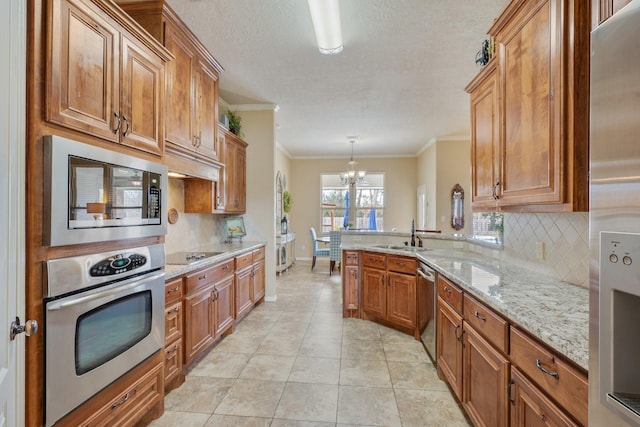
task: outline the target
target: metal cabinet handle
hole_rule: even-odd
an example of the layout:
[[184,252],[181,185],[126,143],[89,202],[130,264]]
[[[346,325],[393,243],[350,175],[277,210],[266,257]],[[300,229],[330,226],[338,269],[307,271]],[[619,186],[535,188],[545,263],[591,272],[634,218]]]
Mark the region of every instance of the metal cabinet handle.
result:
[[[123,398],[119,401],[113,404],[112,403],[111,409],[114,409],[128,401],[130,393],[128,391]],[[135,393],[135,390],[134,391]]]
[[454,330],[454,334],[458,342],[462,343],[463,333],[464,335],[464,329],[462,332],[459,336],[457,332],[460,327],[460,325],[456,325]]
[[540,359],[536,359],[536,365],[538,369],[544,373],[553,377],[557,379],[559,379],[559,374],[556,372],[550,371],[546,369],[543,367],[541,362]]
[[178,292],[180,288],[181,287],[177,286],[176,287],[167,291],[167,293],[171,293]]
[[229,270],[229,266],[227,265],[226,265],[222,267],[222,270]]
[[443,291],[447,292],[449,294],[453,293],[452,292],[452,290],[445,286],[444,288],[443,286]]
[[174,307],[174,308],[167,311],[167,314],[179,312],[179,306],[178,306]]
[[486,317],[483,316],[479,314],[480,313],[476,310],[474,313],[474,316],[482,321],[486,321]]
[[498,200],[500,197],[498,193],[498,189],[500,185],[500,184],[499,180],[496,180],[496,182],[494,186],[493,187],[493,192],[492,197],[495,199],[493,200]]
[[515,405],[515,401],[512,396],[512,387],[515,382],[513,379],[511,379],[508,384],[507,389],[508,398],[511,403],[511,405]]
[[130,124],[128,119],[126,115],[123,115],[122,117],[126,124],[126,127],[122,135],[123,137],[127,137],[126,136],[129,130]]
[[198,280],[203,280],[207,278],[207,275],[205,274],[203,275],[198,277]]
[[166,354],[168,354],[176,352],[178,350],[179,346],[180,345],[176,344],[171,348],[166,350]]
[[121,121],[120,117],[117,112],[113,112],[114,116],[117,120],[117,125],[115,129],[113,129],[113,133],[116,134],[117,134],[119,130],[121,125]]

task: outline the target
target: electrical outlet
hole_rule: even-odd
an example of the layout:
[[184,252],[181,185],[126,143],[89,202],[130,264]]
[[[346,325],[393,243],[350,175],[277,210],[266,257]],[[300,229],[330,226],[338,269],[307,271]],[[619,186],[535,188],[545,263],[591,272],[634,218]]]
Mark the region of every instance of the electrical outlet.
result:
[[544,261],[545,257],[545,246],[544,242],[536,242],[536,256],[537,260],[542,261]]
[[441,216],[441,223],[445,223],[446,222],[446,218],[445,216]]

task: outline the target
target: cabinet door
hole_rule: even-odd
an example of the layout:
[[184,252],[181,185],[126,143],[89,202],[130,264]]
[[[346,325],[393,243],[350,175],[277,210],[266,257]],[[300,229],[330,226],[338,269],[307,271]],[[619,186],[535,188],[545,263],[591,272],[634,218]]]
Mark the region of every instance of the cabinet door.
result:
[[234,191],[237,202],[236,203],[236,211],[243,214],[246,210],[246,147],[238,144],[236,147],[235,170],[235,174]]
[[498,92],[496,70],[496,61],[494,61],[480,77],[482,81],[471,91],[471,133],[472,199],[473,207],[487,208],[496,207],[498,186],[497,185],[499,166],[499,115]]
[[251,309],[253,305],[252,298],[252,278],[253,268],[246,268],[235,274],[235,318],[239,319],[248,313]]
[[119,133],[124,144],[159,155],[162,154],[163,144],[161,132],[162,115],[162,94],[164,78],[164,66],[161,60],[152,53],[123,36],[122,43],[121,109],[120,107],[121,125]]
[[185,321],[184,334],[185,348],[184,350],[185,364],[189,364],[201,351],[205,349],[214,342],[214,337],[213,320],[212,315],[213,311],[212,307],[213,299],[212,294],[213,286],[209,286],[198,292],[185,298]]
[[387,303],[386,274],[384,270],[381,270],[369,268],[362,268],[362,310],[368,314],[381,318],[387,318]]
[[471,327],[465,321],[464,328],[464,346],[463,357],[464,369],[463,376],[464,380],[462,404],[475,426],[500,427],[507,427],[509,419],[509,405],[507,397],[507,389],[509,381],[509,361],[486,341]]
[[263,259],[253,264],[253,302],[255,303],[261,300],[265,295],[265,262],[264,257]]
[[450,308],[449,306],[442,298],[438,297],[438,306],[436,339],[437,369],[440,376],[448,382],[451,388],[459,400],[462,400],[463,364],[462,366],[463,355],[462,338],[463,334],[462,325],[462,317]]
[[166,74],[165,97],[166,106],[165,111],[165,140],[191,151],[195,149],[194,144],[194,138],[195,132],[192,119],[195,115],[195,106],[194,73],[197,59],[196,52],[183,33],[173,25],[167,23],[165,30],[165,36],[164,45],[176,58],[172,61],[167,62],[165,70]]
[[178,301],[170,305],[165,308],[165,342],[168,343],[181,337],[182,335],[183,322],[182,309],[182,301]]
[[345,265],[343,268],[343,304],[344,309],[343,313],[343,317],[359,317],[359,310],[358,277],[358,265]]
[[[216,209],[220,210],[224,210],[226,205],[226,180],[227,168],[224,166],[220,168],[219,173],[218,181],[214,183],[215,189],[215,203]],[[217,146],[218,154],[219,159],[226,161],[226,152],[225,135],[223,130],[219,128],[218,131],[218,142]]]
[[388,274],[388,290],[387,294],[388,310],[388,320],[399,326],[415,329],[417,322],[417,308],[416,279],[414,275],[401,274],[390,272]]
[[230,212],[236,212],[238,205],[238,201],[236,193],[236,161],[237,145],[232,141],[230,136],[225,137],[224,165],[225,163],[224,172],[224,193],[225,211]]
[[196,141],[196,150],[202,155],[213,160],[217,160],[218,156],[216,152],[218,124],[218,77],[216,72],[206,63],[201,60],[197,61],[197,82],[196,86],[197,108],[196,134],[198,139]]
[[562,0],[536,0],[528,3],[498,35],[501,82],[502,88],[501,112],[504,136],[501,148],[502,168],[500,180],[501,202],[502,206],[563,202],[561,169],[562,137],[561,133],[563,88],[561,71],[563,50]]
[[510,384],[511,414],[511,426],[518,427],[576,427],[579,425],[572,420],[557,406],[544,395],[537,387],[527,380],[525,376],[520,373],[520,371],[512,367],[511,372],[512,379]]
[[215,329],[215,336],[218,337],[234,324],[234,312],[235,308],[234,293],[234,277],[231,275],[215,284],[215,302],[214,307]]
[[101,13],[80,0],[54,0],[52,4],[52,10],[48,35],[51,49],[47,56],[47,85],[46,120],[102,138],[115,142],[120,138],[114,132],[116,125],[114,114],[119,108],[119,91],[120,33]]
[[[164,365],[164,376],[165,390],[167,389],[167,385],[169,382],[182,375],[183,360],[182,351],[182,341],[178,338],[177,340],[167,343],[164,349],[165,360]],[[182,383],[183,379],[178,382]]]

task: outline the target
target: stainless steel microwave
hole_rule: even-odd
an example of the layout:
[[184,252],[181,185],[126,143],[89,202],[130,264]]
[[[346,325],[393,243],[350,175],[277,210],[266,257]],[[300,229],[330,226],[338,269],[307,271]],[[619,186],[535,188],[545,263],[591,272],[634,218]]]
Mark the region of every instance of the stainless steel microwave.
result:
[[57,246],[163,235],[167,233],[167,201],[168,171],[166,166],[153,162],[58,136],[44,136],[46,186],[45,190],[44,241],[45,246]]

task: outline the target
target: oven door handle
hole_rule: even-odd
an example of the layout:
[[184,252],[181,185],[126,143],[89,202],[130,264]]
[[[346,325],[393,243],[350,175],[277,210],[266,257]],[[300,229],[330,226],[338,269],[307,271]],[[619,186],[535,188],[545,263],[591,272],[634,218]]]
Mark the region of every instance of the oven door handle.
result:
[[435,281],[435,277],[433,271],[422,267],[416,269],[416,272],[425,279],[429,281],[434,282]]
[[150,281],[156,280],[164,276],[164,271],[163,271],[141,278],[139,277],[133,278],[119,286],[107,289],[103,291],[96,292],[86,296],[72,299],[74,300],[66,301],[54,302],[50,304],[47,304],[47,311],[55,311],[81,304],[120,293],[127,290],[132,289]]

